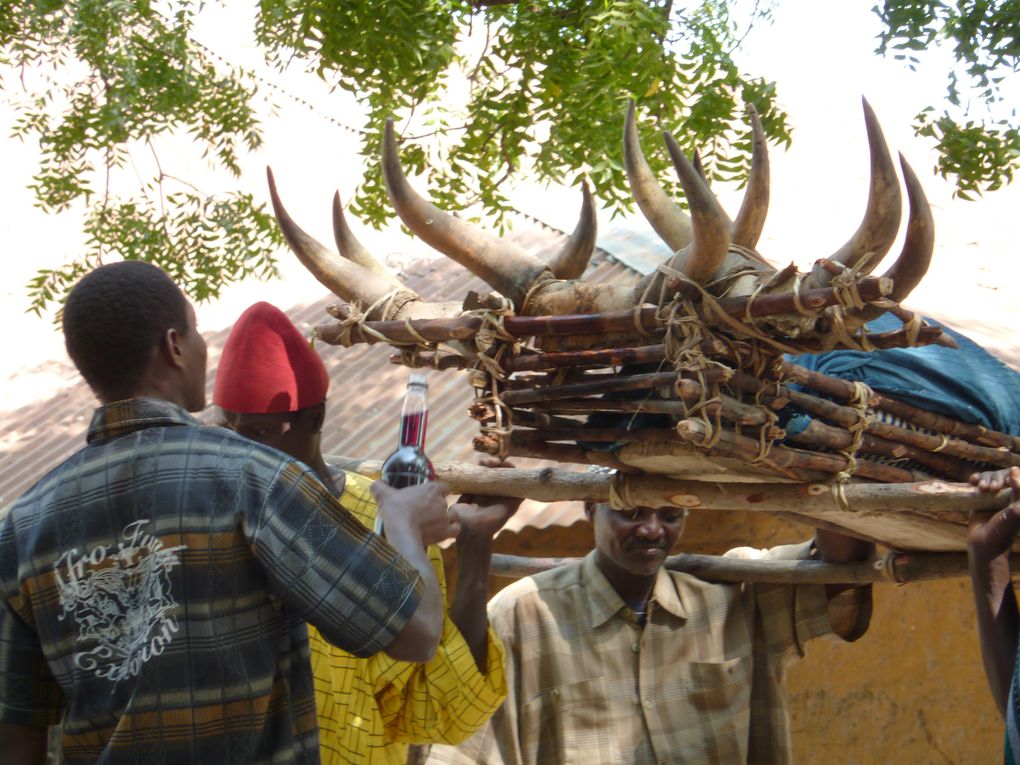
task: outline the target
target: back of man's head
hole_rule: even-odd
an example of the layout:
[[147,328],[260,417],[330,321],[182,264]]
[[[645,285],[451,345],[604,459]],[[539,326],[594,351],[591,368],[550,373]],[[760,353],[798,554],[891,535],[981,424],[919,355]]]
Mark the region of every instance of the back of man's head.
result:
[[105,402],[129,397],[135,393],[163,337],[171,328],[185,334],[188,329],[188,300],[176,285],[159,267],[140,261],[122,261],[101,266],[87,274],[73,287],[64,306],[62,322],[67,352],[90,387]]
[[329,377],[322,360],[286,315],[277,308],[266,302],[259,302],[248,308],[234,325],[223,350],[217,369],[212,401],[224,410],[248,414],[278,414],[295,412],[323,403],[329,384]]

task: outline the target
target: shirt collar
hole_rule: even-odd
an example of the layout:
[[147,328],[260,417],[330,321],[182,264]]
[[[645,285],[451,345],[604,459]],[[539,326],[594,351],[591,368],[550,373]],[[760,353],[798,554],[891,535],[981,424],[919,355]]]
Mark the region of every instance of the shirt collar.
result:
[[104,405],[96,409],[93,415],[87,435],[87,442],[91,444],[117,437],[142,429],[152,427],[181,426],[198,426],[199,422],[180,406],[164,400],[148,398],[137,398],[119,401]]
[[[583,560],[580,569],[581,581],[587,597],[593,628],[601,626],[626,607],[626,603],[609,582],[596,564],[596,551],[592,550]],[[680,619],[687,619],[687,612],[676,584],[664,567],[659,568],[649,601]]]

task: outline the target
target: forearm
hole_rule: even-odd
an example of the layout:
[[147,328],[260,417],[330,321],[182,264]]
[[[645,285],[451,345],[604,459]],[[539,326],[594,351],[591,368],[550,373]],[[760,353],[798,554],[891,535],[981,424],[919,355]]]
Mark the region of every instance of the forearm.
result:
[[874,552],[874,545],[866,541],[825,529],[817,528],[815,534],[815,545],[823,561],[835,563],[848,562],[853,562],[867,559]]
[[386,521],[386,539],[421,575],[425,587],[418,606],[408,623],[386,651],[391,657],[403,660],[423,662],[429,660],[435,652],[441,636],[444,616],[442,597],[437,577],[429,559],[419,532],[409,524]]
[[974,595],[980,644],[984,668],[989,687],[1001,713],[1005,716],[1010,685],[1016,659],[1018,631],[1020,627],[1020,617],[1010,578],[1008,553],[989,559],[971,549],[969,553],[970,572]]
[[481,673],[486,674],[488,663],[488,625],[486,609],[493,540],[489,535],[477,535],[464,530],[457,541],[458,572],[455,593],[450,609],[450,618],[463,636]]
[[[815,546],[822,561],[834,563],[841,563],[865,560],[874,553],[874,545],[869,542],[836,532],[819,528],[815,534]],[[826,586],[827,595],[832,598],[851,587],[851,585],[830,584]]]

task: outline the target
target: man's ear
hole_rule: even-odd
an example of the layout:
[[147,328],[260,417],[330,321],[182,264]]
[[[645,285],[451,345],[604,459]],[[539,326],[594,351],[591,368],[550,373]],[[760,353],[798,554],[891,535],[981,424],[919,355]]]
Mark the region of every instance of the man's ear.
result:
[[309,433],[317,433],[321,432],[324,423],[325,413],[325,401],[318,404],[308,407],[302,412],[302,418],[305,419]]
[[169,328],[163,336],[160,346],[160,350],[166,361],[171,365],[181,369],[184,365],[183,354],[181,346],[181,334],[176,328]]
[[313,422],[314,428],[314,432],[321,432],[324,423],[326,406],[325,401],[323,401],[313,407],[313,412],[314,418]]

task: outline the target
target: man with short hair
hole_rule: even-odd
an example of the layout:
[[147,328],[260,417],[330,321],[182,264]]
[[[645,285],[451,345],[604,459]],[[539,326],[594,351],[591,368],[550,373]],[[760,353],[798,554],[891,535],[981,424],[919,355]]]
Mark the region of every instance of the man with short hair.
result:
[[[459,747],[432,747],[429,762],[535,765],[572,762],[593,765],[672,763],[787,763],[791,758],[784,680],[787,665],[802,654],[805,641],[831,633],[853,641],[866,630],[870,614],[870,588],[847,589],[817,585],[711,584],[663,566],[682,530],[687,511],[672,507],[625,509],[587,502],[584,511],[593,524],[596,548],[581,561],[522,579],[499,592],[489,604],[489,621],[506,646],[509,697],[484,730]],[[800,559],[815,555],[830,561],[859,560],[870,554],[870,544],[818,529],[815,542],[772,549],[765,557]]]
[[[435,656],[426,663],[401,662],[382,655],[363,659],[332,645],[311,629],[310,637],[323,765],[407,762],[408,743],[459,743],[481,727],[506,696],[501,645],[488,628],[485,611],[493,537],[519,505],[519,500],[496,497],[473,497],[474,508],[462,504],[459,516],[461,530],[457,538],[458,572],[456,592],[444,621],[442,638]],[[309,465],[343,505],[368,528],[374,527],[378,508],[367,490],[369,480],[355,473],[331,468],[320,450],[329,379],[321,359],[282,310],[262,301],[248,308],[233,326],[217,369],[213,401],[223,412],[225,424],[242,435],[281,450]],[[428,552],[445,597],[443,563],[440,550],[433,545]]]
[[435,650],[442,626],[442,601],[424,546],[457,533],[456,513],[448,515],[441,486],[425,486],[380,494],[389,542],[366,531],[300,462],[222,429],[203,427],[187,413],[204,407],[206,348],[191,305],[163,271],[144,262],[128,261],[101,266],[83,277],[70,292],[62,315],[67,351],[100,401],[83,448],[29,489],[0,520],[0,746],[5,764],[43,761],[47,725],[61,724],[64,763],[318,763],[319,754],[306,621],[314,624],[325,638],[362,657],[384,650],[400,658],[425,661]]

